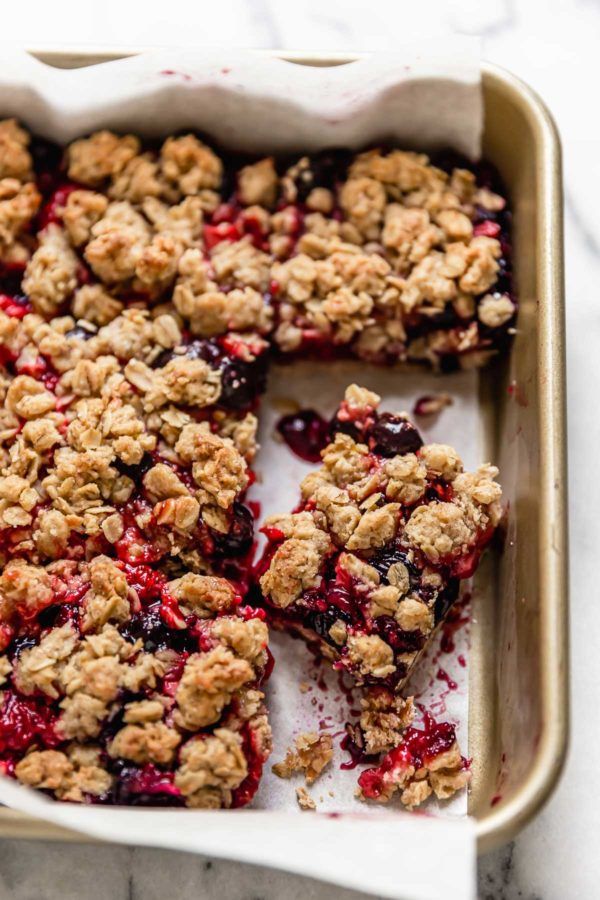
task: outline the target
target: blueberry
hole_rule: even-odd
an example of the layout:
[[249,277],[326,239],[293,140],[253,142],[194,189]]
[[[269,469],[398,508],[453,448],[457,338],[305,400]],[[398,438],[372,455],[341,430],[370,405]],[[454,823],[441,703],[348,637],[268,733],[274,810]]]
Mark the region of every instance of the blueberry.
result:
[[411,575],[418,577],[418,569],[409,559],[405,550],[395,546],[391,545],[378,550],[369,560],[369,564],[375,568],[383,578],[387,578],[387,572],[392,565],[399,563],[403,564],[408,570]]
[[434,606],[434,620],[437,625],[445,616],[448,611],[458,598],[460,584],[459,579],[453,578],[446,585],[443,590],[439,593]]
[[323,612],[313,612],[309,614],[308,621],[313,630],[324,640],[330,643],[334,643],[329,631],[335,622],[340,619],[347,624],[351,624],[351,617],[347,614],[335,606],[331,606]]
[[304,203],[313,188],[321,186],[332,190],[336,182],[344,179],[349,160],[349,155],[346,151],[325,151],[310,158],[309,166],[300,170],[294,181],[297,191],[298,200]]
[[169,629],[164,623],[160,614],[160,603],[155,603],[145,608],[142,612],[134,614],[131,618],[120,630],[122,635],[131,642],[142,639],[145,651],[151,653],[166,649],[173,649],[180,653],[185,651],[194,652],[197,648],[197,643],[187,630]]
[[97,329],[90,325],[85,327],[77,325],[65,333],[65,337],[76,338],[85,341],[89,340],[96,335]]
[[209,340],[196,340],[187,345],[185,355],[189,359],[201,359],[209,363],[218,363],[222,357],[222,350],[216,342]]
[[64,610],[64,604],[52,604],[41,611],[38,616],[38,622],[42,630],[43,629],[49,629],[57,626],[57,622],[61,614]]
[[448,329],[459,326],[461,324],[461,320],[451,304],[447,304],[443,310],[430,319],[430,330],[434,331],[441,328]]
[[62,148],[59,145],[40,137],[34,137],[31,142],[29,149],[33,159],[33,163],[36,173],[49,172],[56,172],[60,167],[63,154]]
[[125,475],[132,479],[137,485],[141,485],[141,480],[148,470],[154,466],[154,461],[152,457],[149,453],[145,453],[140,462],[134,465],[129,465],[117,458],[113,464],[118,470],[120,474]]
[[233,514],[229,530],[226,534],[211,530],[211,534],[214,542],[216,551],[224,557],[240,556],[250,551],[254,538],[254,518],[250,509],[237,500],[233,505]]
[[162,368],[167,365],[170,361],[180,355],[175,353],[171,350],[165,350],[155,358],[149,366],[154,369]]
[[424,444],[417,430],[408,420],[390,413],[382,413],[369,431],[369,445],[373,451],[384,456],[391,456],[415,452]]
[[162,368],[175,358],[182,357],[189,359],[201,359],[214,366],[218,365],[222,358],[222,352],[219,346],[216,342],[209,340],[196,340],[182,347],[178,347],[176,351],[170,350],[165,350],[156,358],[152,364],[152,368]]
[[483,207],[476,205],[474,213],[474,220],[476,224],[486,221],[495,221],[497,217],[497,212],[490,210],[488,210]]
[[131,695],[131,697],[120,697],[121,703],[114,709],[110,712],[108,716],[104,721],[102,725],[101,735],[105,742],[110,742],[121,728],[123,727],[124,723],[125,707],[124,709],[125,702],[130,702],[143,697]]
[[9,655],[13,660],[18,657],[23,651],[35,646],[37,642],[35,636],[26,635],[19,636],[14,639],[9,649]]
[[237,410],[243,409],[251,405],[266,388],[268,363],[267,354],[263,354],[250,362],[246,362],[237,358],[226,357],[221,366],[222,378],[222,388],[219,403],[227,408]]
[[36,175],[37,188],[46,196],[51,194],[60,178],[60,174],[63,151],[59,145],[36,136],[32,141],[29,148],[33,160],[33,164]]
[[360,429],[351,420],[343,421],[336,416],[331,420],[330,427],[330,436],[333,441],[335,434],[340,433],[346,434],[356,441],[360,441],[361,435]]

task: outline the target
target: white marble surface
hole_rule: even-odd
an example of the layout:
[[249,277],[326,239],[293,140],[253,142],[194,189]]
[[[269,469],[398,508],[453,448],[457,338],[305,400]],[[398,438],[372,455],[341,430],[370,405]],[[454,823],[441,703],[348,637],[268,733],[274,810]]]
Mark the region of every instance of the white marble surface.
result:
[[[556,116],[564,141],[566,184],[567,301],[572,572],[573,724],[570,756],[561,785],[544,811],[511,845],[481,860],[479,878],[480,895],[487,900],[591,898],[599,897],[600,861],[596,846],[600,820],[600,771],[596,764],[600,722],[597,709],[600,691],[600,610],[596,569],[600,492],[593,447],[600,445],[600,422],[594,402],[600,377],[600,236],[600,128],[598,121],[600,2],[595,0],[424,0],[412,5],[390,0],[223,0],[219,3],[154,0],[55,0],[50,4],[37,4],[34,17],[30,3],[12,4],[4,12],[0,41],[18,40],[38,45],[71,42],[127,44],[227,45],[338,50],[391,49],[408,35],[449,27],[484,37],[484,57],[511,69],[538,89]],[[292,876],[246,866],[159,851],[4,841],[0,843],[0,900],[69,900],[74,899],[151,900],[164,896],[282,900],[360,896]]]

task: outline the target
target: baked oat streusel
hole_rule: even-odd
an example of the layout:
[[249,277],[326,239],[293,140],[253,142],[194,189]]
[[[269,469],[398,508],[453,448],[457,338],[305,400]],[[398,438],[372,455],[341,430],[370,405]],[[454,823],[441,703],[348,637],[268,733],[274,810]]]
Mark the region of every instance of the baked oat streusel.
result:
[[218,205],[221,162],[193,137],[167,140],[158,160],[141,152],[138,139],[101,132],[69,146],[63,166],[52,148],[30,137],[11,120],[0,124],[0,390],[0,670],[4,684],[0,710],[0,761],[8,774],[65,800],[211,807],[244,805],[254,796],[271,740],[260,684],[268,673],[267,628],[261,616],[240,605],[247,584],[254,515],[244,501],[256,447],[255,399],[265,383],[267,342],[246,327],[254,319],[240,316],[241,335],[228,326],[199,338],[191,319],[185,321],[172,297],[177,280],[197,291],[204,215]]
[[27,265],[23,285],[35,311],[49,317],[68,309],[99,326],[108,324],[124,307],[150,305],[175,319],[184,332],[184,345],[193,337],[213,340],[230,332],[269,337],[280,353],[348,353],[379,362],[419,362],[439,368],[479,365],[504,344],[513,324],[516,307],[510,284],[509,236],[510,216],[494,175],[482,165],[474,170],[447,156],[434,163],[422,153],[375,149],[355,155],[333,151],[289,162],[267,158],[245,164],[220,156],[192,134],[169,138],[159,147],[144,148],[135,136],[101,131],[68,146],[64,161],[48,171],[37,141],[33,149],[42,162],[38,168],[28,148],[29,136],[11,120],[2,124],[5,165],[0,171],[0,259],[10,267]]
[[[167,138],[160,146],[146,146],[135,136],[99,131],[60,150],[6,119],[0,125],[0,668],[6,687],[0,711],[0,758],[7,772],[64,800],[216,806],[242,805],[252,797],[270,746],[259,684],[265,673],[266,629],[261,618],[240,612],[239,599],[248,587],[254,516],[245,499],[256,451],[257,405],[272,354],[352,354],[378,362],[422,362],[440,369],[480,364],[505,343],[514,322],[505,204],[489,174],[403,152],[327,153],[292,161],[224,159],[192,133]],[[355,390],[343,408],[351,421],[327,451],[322,472],[305,483],[303,510],[269,525],[271,538],[281,543],[262,586],[289,619],[319,587],[334,558],[338,582],[355,585],[368,627],[355,628],[350,613],[311,613],[310,629],[363,681],[400,682],[425,636],[451,601],[465,547],[477,554],[495,525],[497,495],[490,467],[468,477],[449,448],[431,447],[402,455],[363,445],[371,436],[352,432],[370,399]],[[365,710],[365,737],[382,748],[385,730],[401,726],[402,711]],[[382,560],[400,531],[412,557]],[[434,509],[431,491],[446,492]]]

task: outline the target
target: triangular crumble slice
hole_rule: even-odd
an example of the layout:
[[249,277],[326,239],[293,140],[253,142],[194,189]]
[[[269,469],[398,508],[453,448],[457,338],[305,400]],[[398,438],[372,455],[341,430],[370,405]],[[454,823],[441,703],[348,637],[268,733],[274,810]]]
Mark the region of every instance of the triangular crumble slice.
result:
[[268,542],[262,564],[261,588],[275,623],[296,632],[317,646],[336,668],[349,672],[359,684],[381,685],[400,690],[429,640],[458,596],[460,580],[472,575],[501,518],[501,489],[495,478],[499,470],[485,463],[474,472],[465,472],[460,456],[452,447],[441,444],[424,444],[415,426],[403,415],[378,411],[379,396],[352,384],[332,422],[332,440],[322,452],[322,465],[303,479],[299,506],[294,513],[271,516],[262,526]]

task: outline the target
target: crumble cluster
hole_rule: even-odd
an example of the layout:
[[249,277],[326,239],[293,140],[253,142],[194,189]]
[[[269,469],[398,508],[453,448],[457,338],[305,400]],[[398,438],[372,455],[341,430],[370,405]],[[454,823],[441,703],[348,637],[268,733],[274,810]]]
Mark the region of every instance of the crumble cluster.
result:
[[[130,562],[153,559],[180,557],[196,571],[205,571],[219,541],[225,542],[240,515],[252,516],[245,507],[237,514],[251,477],[249,466],[256,451],[257,419],[253,412],[227,408],[222,401],[223,369],[199,357],[207,348],[184,344],[178,324],[169,313],[153,317],[149,311],[132,307],[98,329],[67,314],[48,321],[25,305],[0,311],[0,339],[5,367],[0,373],[1,418],[0,435],[0,529],[10,529],[2,548],[5,556],[26,554],[37,562],[62,558],[67,551],[85,556],[84,549],[113,553]],[[251,530],[240,542],[247,551],[251,542]]]
[[404,698],[386,688],[377,686],[366,690],[360,700],[361,710],[358,733],[353,736],[358,747],[365,755],[370,756],[386,753],[398,746],[405,730],[412,724],[414,716],[414,705],[412,697]]
[[[326,732],[306,732],[297,736],[294,747],[288,749],[283,760],[272,766],[273,773],[282,779],[288,779],[298,772],[303,773],[306,786],[312,785],[330,764],[333,757],[333,736]],[[298,786],[295,790],[297,804],[301,810],[316,810],[317,804],[313,797],[308,793],[305,786]]]
[[283,761],[272,766],[272,770],[279,778],[290,778],[295,772],[303,772],[307,786],[312,784],[329,764],[333,756],[333,743],[331,735],[326,732],[311,732],[300,734],[295,741],[295,748],[288,750]]
[[501,488],[494,479],[498,470],[486,463],[473,473],[466,473],[455,449],[441,444],[423,445],[417,431],[405,417],[377,412],[378,395],[352,384],[334,422],[334,439],[322,452],[322,465],[305,478],[301,486],[302,503],[296,513],[269,517],[263,529],[269,541],[260,582],[264,596],[275,612],[275,619],[320,643],[324,652],[362,684],[382,684],[397,690],[402,686],[424,646],[457,595],[458,579],[470,576],[501,517]]
[[[227,580],[189,572],[173,581],[146,567],[130,567],[101,555],[87,563],[59,560],[42,568],[19,558],[8,563],[0,576],[1,620],[17,635],[0,658],[2,686],[2,715],[0,719],[0,746],[3,769],[25,784],[51,792],[58,799],[79,802],[174,804],[200,808],[232,807],[247,802],[270,750],[270,733],[260,685],[267,665],[268,626],[246,608],[239,612],[240,598]],[[164,611],[177,620],[177,627],[171,631],[162,618]]]

